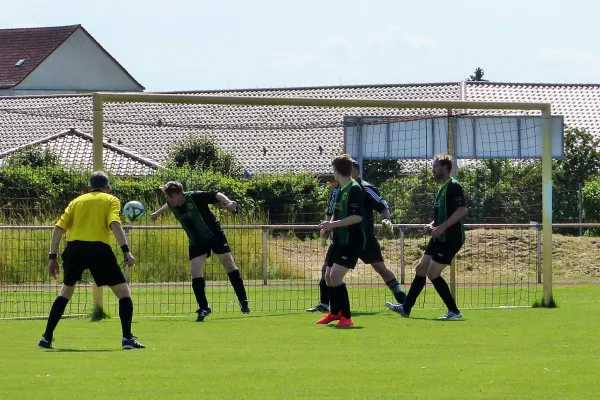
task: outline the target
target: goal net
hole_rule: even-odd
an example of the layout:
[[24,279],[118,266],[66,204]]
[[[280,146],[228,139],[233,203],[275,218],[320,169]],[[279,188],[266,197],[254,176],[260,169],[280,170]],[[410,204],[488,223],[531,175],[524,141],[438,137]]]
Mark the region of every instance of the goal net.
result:
[[[325,219],[333,182],[331,162],[337,154],[348,153],[361,164],[362,179],[374,185],[389,207],[394,224],[393,234],[381,231],[381,217],[375,211],[375,230],[386,266],[407,291],[428,240],[421,227],[433,217],[433,202],[438,186],[431,175],[431,160],[435,154],[451,154],[455,160],[454,175],[463,184],[469,209],[466,242],[445,275],[461,308],[528,306],[551,298],[551,229],[543,238],[542,223],[551,223],[551,192],[541,193],[550,178],[545,160],[562,155],[562,118],[550,116],[547,104],[444,103],[429,102],[137,94],[100,94],[92,96],[64,96],[0,101],[0,109],[14,117],[14,125],[41,124],[54,129],[47,136],[35,137],[0,154],[0,188],[2,196],[0,230],[0,318],[46,316],[61,284],[47,276],[47,255],[53,225],[70,200],[85,191],[89,173],[100,168],[110,174],[112,191],[123,205],[134,199],[145,205],[145,214],[133,223],[122,218],[137,265],[126,272],[138,315],[188,315],[198,308],[191,287],[187,236],[170,213],[153,222],[149,214],[165,203],[159,186],[170,180],[180,180],[186,190],[220,191],[239,204],[235,213],[213,206],[245,283],[253,312],[301,311],[319,303],[319,283],[326,248],[319,237],[318,223]],[[376,270],[361,261],[347,276],[353,309],[378,310],[394,297]],[[212,309],[219,312],[240,310],[226,272],[214,254],[206,262],[207,296]],[[86,273],[66,313],[83,316],[99,306],[116,315],[118,304],[106,288],[94,289],[92,277]],[[419,307],[443,309],[444,305],[429,284],[419,299]],[[112,242],[118,258],[123,259],[116,243]]]

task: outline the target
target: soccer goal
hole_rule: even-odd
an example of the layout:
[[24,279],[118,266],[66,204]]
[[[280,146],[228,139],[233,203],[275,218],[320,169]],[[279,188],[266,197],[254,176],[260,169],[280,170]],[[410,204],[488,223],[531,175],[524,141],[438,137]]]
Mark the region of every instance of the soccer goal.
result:
[[[326,218],[329,192],[332,186],[331,159],[346,152],[359,162],[363,179],[372,183],[389,207],[394,224],[393,232],[383,232],[375,211],[375,232],[380,242],[385,264],[407,291],[416,265],[428,240],[421,227],[431,221],[436,185],[431,176],[431,160],[437,153],[453,156],[453,174],[463,184],[469,209],[465,244],[446,273],[460,308],[521,307],[552,304],[552,159],[563,157],[563,118],[551,115],[550,104],[539,103],[341,99],[327,98],[268,97],[268,93],[248,97],[242,93],[217,95],[130,93],[102,93],[54,101],[45,108],[37,107],[33,112],[67,120],[76,127],[46,141],[45,148],[56,151],[68,170],[63,183],[73,176],[73,188],[85,189],[82,176],[94,170],[105,170],[111,175],[112,189],[123,205],[130,200],[142,201],[147,212],[135,222],[122,221],[138,264],[127,273],[138,315],[188,315],[196,310],[188,268],[187,238],[176,220],[169,215],[152,222],[148,215],[165,202],[159,186],[169,180],[181,180],[186,190],[218,190],[239,203],[235,213],[214,207],[245,283],[253,312],[298,312],[319,303],[319,281],[326,248],[319,237],[318,223]],[[0,317],[44,316],[60,286],[47,280],[43,261],[14,283],[6,273],[1,282]],[[353,309],[380,310],[393,297],[377,270],[360,263],[347,277]],[[208,299],[214,311],[235,311],[239,309],[225,272],[214,256],[208,259],[205,271]],[[118,303],[86,275],[68,314],[81,315],[104,309],[115,315]],[[23,242],[31,253],[47,247],[53,220],[32,217],[27,225],[7,224],[11,242],[28,235],[34,238]],[[65,199],[51,204],[41,198],[32,213],[59,215]],[[427,309],[444,307],[429,284],[418,303]],[[66,139],[86,143],[76,152]],[[72,158],[90,158],[73,166]]]

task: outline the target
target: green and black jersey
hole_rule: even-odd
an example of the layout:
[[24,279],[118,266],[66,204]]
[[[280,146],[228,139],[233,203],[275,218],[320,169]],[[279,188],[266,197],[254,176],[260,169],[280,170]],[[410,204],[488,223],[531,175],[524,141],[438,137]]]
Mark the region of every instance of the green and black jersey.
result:
[[[363,220],[363,226],[365,234],[367,238],[375,238],[374,222],[375,224],[374,215],[374,210],[381,214],[385,210],[390,208],[379,192],[377,188],[370,183],[359,178],[355,180],[360,185],[363,190],[364,209]],[[339,191],[339,185],[332,190],[329,200],[329,204],[327,212],[327,216],[330,217],[333,215],[336,195]]]
[[[437,193],[434,208],[435,217],[434,222],[434,226],[438,226],[442,224],[460,207],[466,207],[466,201],[462,187],[456,179],[451,178],[441,186]],[[465,239],[465,234],[464,225],[462,220],[457,223],[449,227],[437,240],[438,242],[459,243],[464,243]]]
[[[344,187],[338,186],[337,191],[335,194],[334,211],[333,216],[334,220],[342,220],[352,215],[358,215],[362,217],[364,214],[364,204],[363,191],[359,183],[354,180]],[[364,247],[365,236],[362,222],[348,226],[334,229],[333,236],[333,243],[344,246],[348,245]]]
[[217,193],[213,191],[207,192],[196,191],[194,192],[184,192],[184,203],[179,206],[170,207],[173,213],[182,226],[188,236],[191,246],[200,242],[212,239],[217,233],[221,232],[221,227],[215,216],[207,205],[219,203],[216,197]]

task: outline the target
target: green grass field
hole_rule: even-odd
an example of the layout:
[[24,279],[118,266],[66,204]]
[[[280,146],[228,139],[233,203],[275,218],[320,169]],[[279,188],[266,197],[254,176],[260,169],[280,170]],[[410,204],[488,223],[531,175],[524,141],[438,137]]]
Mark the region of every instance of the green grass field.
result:
[[1,358],[4,371],[0,376],[0,399],[194,399],[198,398],[255,399],[309,398],[320,399],[356,398],[365,399],[522,399],[598,399],[600,368],[600,287],[588,286],[555,287],[555,297],[559,305],[557,309],[511,309],[467,310],[463,321],[441,322],[436,320],[441,310],[415,310],[411,319],[404,319],[386,309],[375,312],[355,312],[355,329],[341,330],[314,324],[319,316],[307,313],[275,314],[260,313],[244,316],[233,313],[216,313],[203,323],[193,323],[192,316],[181,318],[135,318],[133,331],[148,348],[144,350],[120,351],[120,326],[117,317],[94,324],[87,319],[62,320],[56,332],[56,351],[37,350],[36,345],[46,321],[0,321]]

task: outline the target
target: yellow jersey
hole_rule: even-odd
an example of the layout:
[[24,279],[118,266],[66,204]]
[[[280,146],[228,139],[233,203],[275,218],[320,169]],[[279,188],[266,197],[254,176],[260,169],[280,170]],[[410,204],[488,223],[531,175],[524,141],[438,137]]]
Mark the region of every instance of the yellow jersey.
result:
[[94,191],[80,196],[71,201],[56,224],[59,227],[68,232],[67,241],[80,241],[109,243],[111,231],[110,226],[112,222],[120,223],[120,202],[118,198],[110,194],[98,191]]

